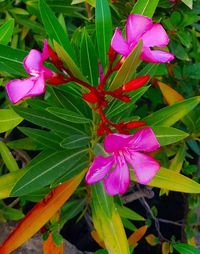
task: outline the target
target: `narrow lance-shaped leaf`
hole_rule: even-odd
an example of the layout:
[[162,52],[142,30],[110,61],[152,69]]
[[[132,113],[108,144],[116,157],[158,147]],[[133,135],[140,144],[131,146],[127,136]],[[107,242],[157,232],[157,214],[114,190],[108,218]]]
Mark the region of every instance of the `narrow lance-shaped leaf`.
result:
[[191,9],[193,8],[193,0],[180,0],[184,3]]
[[6,239],[0,248],[0,253],[5,254],[10,253],[16,249],[29,239],[46,223],[47,223],[58,210],[70,197],[74,192],[80,183],[82,179],[85,172],[81,172],[80,174],[60,185],[53,190],[27,214],[25,218],[21,221],[10,235]]
[[152,18],[153,15],[158,4],[159,0],[138,0],[136,4],[134,6],[131,12],[131,13],[145,15],[143,16],[147,16],[151,18]]
[[14,25],[14,19],[10,19],[4,23],[0,28],[0,43],[6,45],[7,45],[11,38],[13,33]]
[[181,119],[186,115],[194,108],[197,106],[200,101],[200,96],[196,96],[198,97],[193,97],[173,104],[173,105],[165,107],[144,118],[143,121],[145,121],[149,124],[147,125],[158,126],[156,125],[163,126],[170,126],[172,125]]
[[138,44],[125,60],[116,75],[111,84],[109,89],[112,90],[114,90],[125,84],[130,81],[134,77],[136,69],[140,61],[140,55],[142,47],[142,42],[141,40]]
[[67,34],[65,32],[61,25],[54,14],[50,8],[46,3],[44,0],[39,0],[39,8],[42,19],[43,22],[47,33],[49,36],[52,42],[53,42],[53,40],[57,41],[60,45],[62,45],[71,57],[76,63],[76,56],[74,50],[71,45]]
[[183,254],[200,254],[200,250],[195,247],[192,246],[188,244],[182,243],[176,243],[178,244],[174,244],[173,246],[176,251],[178,251],[178,253]]
[[67,151],[50,152],[37,163],[32,164],[28,166],[28,170],[24,176],[18,181],[13,189],[12,194],[15,195],[25,195],[29,193],[37,190],[51,183],[57,179],[64,174],[72,170],[87,153],[87,149],[79,151],[71,151],[65,152]]
[[103,66],[103,69],[105,69],[107,62],[107,58],[108,48],[109,50],[112,34],[112,21],[111,14],[109,6],[109,1],[107,0],[100,0],[96,1],[96,13],[95,11],[96,16],[95,20],[96,32],[97,42],[100,59]]
[[[161,167],[157,174],[154,177],[151,182],[148,183],[149,187],[150,186],[167,189],[168,190],[181,192],[188,193],[200,193],[200,184],[181,174],[173,171],[172,170]],[[131,179],[135,181],[136,181],[136,179],[131,170]]]
[[96,52],[92,41],[87,32],[86,28],[84,28],[82,38],[80,52],[81,68],[83,73],[87,78],[93,86],[96,86],[98,84],[99,72],[98,61]]
[[8,148],[6,144],[2,141],[0,141],[0,154],[7,168],[10,172],[14,171],[19,170],[19,168],[17,163],[15,159]]

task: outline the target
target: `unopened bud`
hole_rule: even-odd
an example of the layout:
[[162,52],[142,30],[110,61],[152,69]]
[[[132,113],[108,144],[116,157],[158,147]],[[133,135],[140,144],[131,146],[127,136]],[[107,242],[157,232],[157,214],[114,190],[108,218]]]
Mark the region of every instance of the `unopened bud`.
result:
[[137,128],[142,126],[146,125],[146,122],[140,121],[131,121],[133,122],[129,122],[125,124],[127,129]]
[[151,77],[147,76],[140,76],[142,77],[137,77],[139,78],[134,79],[127,83],[122,86],[122,91],[125,92],[129,92],[137,89],[144,85],[149,79]]
[[97,103],[98,99],[96,95],[97,94],[92,93],[94,92],[88,92],[90,93],[86,93],[82,95],[83,99],[86,101],[90,103]]

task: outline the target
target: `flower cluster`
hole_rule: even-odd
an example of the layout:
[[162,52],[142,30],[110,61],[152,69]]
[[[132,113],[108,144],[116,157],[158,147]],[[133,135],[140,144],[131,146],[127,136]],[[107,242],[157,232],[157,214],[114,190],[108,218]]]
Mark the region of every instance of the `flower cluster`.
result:
[[[127,190],[130,180],[129,164],[131,166],[136,176],[138,183],[147,184],[154,176],[160,167],[159,163],[150,156],[144,153],[152,152],[160,147],[155,135],[150,127],[146,127],[138,131],[133,135],[129,135],[130,129],[144,126],[146,122],[123,122],[113,123],[105,116],[104,109],[110,104],[106,96],[110,96],[123,102],[128,103],[131,99],[128,93],[139,88],[149,81],[150,76],[142,76],[134,79],[112,91],[105,89],[110,76],[120,68],[124,60],[132,51],[141,40],[143,44],[140,58],[144,61],[156,63],[168,62],[174,59],[173,55],[167,51],[152,49],[152,47],[165,47],[169,43],[169,39],[163,27],[157,23],[153,23],[151,19],[145,16],[137,14],[131,14],[128,18],[126,25],[126,39],[125,41],[119,28],[116,29],[112,39],[108,55],[109,64],[107,72],[100,71],[100,82],[97,87],[93,87],[88,83],[77,78],[64,65],[52,48],[48,45],[45,39],[42,53],[33,48],[24,60],[24,67],[30,77],[22,80],[18,79],[9,81],[6,86],[7,93],[12,103],[16,103],[26,97],[39,95],[45,92],[45,80],[47,79],[49,84],[56,85],[66,84],[70,82],[73,82],[89,90],[82,95],[83,99],[93,105],[93,109],[99,113],[100,119],[96,134],[100,136],[107,134],[104,141],[104,147],[106,152],[112,154],[107,157],[101,156],[97,156],[90,167],[86,176],[86,183],[93,184],[102,180],[104,183],[107,193],[111,195],[122,194]],[[42,63],[48,58],[59,72],[55,73],[51,70],[45,67]],[[118,59],[118,54],[122,55],[122,59]],[[112,132],[117,131],[117,133]]]

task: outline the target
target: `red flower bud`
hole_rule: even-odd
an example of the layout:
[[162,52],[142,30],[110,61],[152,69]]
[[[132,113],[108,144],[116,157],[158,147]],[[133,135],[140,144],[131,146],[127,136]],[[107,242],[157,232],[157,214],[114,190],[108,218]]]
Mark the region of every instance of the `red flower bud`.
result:
[[122,91],[125,92],[129,92],[137,89],[144,85],[149,79],[151,77],[147,76],[140,76],[142,77],[137,77],[139,78],[134,79],[127,83],[122,86]]
[[86,93],[82,95],[83,99],[88,102],[91,103],[97,103],[98,99],[95,93],[91,92],[87,93]]
[[68,82],[67,78],[66,80],[62,75],[56,73],[52,78],[48,80],[48,84],[55,85],[60,85]]
[[140,121],[131,121],[133,122],[129,122],[125,124],[127,126],[125,127],[129,129],[136,128],[146,125],[146,122]]

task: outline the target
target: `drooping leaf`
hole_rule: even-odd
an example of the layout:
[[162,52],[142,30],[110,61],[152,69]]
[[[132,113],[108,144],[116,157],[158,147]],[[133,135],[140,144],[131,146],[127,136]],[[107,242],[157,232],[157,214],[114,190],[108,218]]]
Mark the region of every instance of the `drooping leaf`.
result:
[[0,252],[3,254],[10,253],[20,246],[34,235],[44,224],[48,222],[57,211],[70,197],[74,192],[80,183],[82,179],[85,172],[83,172],[66,182],[62,184],[57,187],[51,192],[29,212],[21,222],[17,226],[14,230],[6,239],[0,248]]
[[10,19],[6,21],[0,28],[0,43],[6,45],[7,45],[10,40],[12,35],[13,35],[14,24],[14,20],[12,19]]
[[163,146],[175,143],[184,139],[189,136],[189,134],[181,130],[174,128],[170,127],[154,126],[152,128],[158,140],[160,145]]
[[38,163],[33,163],[27,166],[27,171],[24,175],[16,184],[12,191],[12,195],[18,195],[16,196],[26,195],[43,187],[51,183],[67,172],[74,169],[72,168],[77,165],[83,157],[87,154],[87,150],[76,151],[72,150],[67,152],[66,151],[60,151],[56,152],[54,151],[50,152],[44,156]]
[[163,126],[170,126],[172,125],[181,119],[186,115],[194,108],[197,106],[200,101],[200,97],[198,95],[197,97],[193,97],[173,104],[173,105],[163,108],[144,118],[143,121],[145,121],[149,124],[147,125],[158,126],[156,125]]
[[159,0],[138,0],[136,4],[134,6],[132,11],[131,12],[131,13],[145,15],[143,16],[147,16],[151,18],[152,18],[153,15],[158,4]]
[[109,89],[111,90],[115,90],[116,89],[130,81],[134,77],[136,69],[140,61],[140,55],[142,47],[142,42],[141,40],[138,44],[125,60],[113,80],[111,84]]
[[12,129],[17,126],[21,121],[22,123],[23,118],[17,114],[17,113],[10,109],[0,109],[0,133],[8,131]]
[[148,228],[148,227],[149,226],[145,225],[143,226],[138,229],[132,234],[131,235],[128,239],[128,241],[129,245],[136,246],[139,240],[142,239],[142,238],[145,234]]
[[11,172],[18,170],[19,170],[18,164],[17,163],[15,159],[8,148],[6,144],[2,141],[0,141],[0,154],[8,170]]
[[[167,189],[168,190],[181,192],[188,193],[200,193],[200,184],[199,184],[193,180],[179,173],[172,171],[172,170],[161,167],[160,169],[154,177],[148,184],[150,186]],[[136,177],[132,174],[131,177],[132,180],[136,181]]]
[[83,33],[80,48],[80,58],[81,68],[83,73],[87,78],[92,85],[95,86],[98,84],[99,72],[98,61],[96,51],[92,41],[86,29],[86,27],[83,31]]
[[39,0],[39,8],[41,17],[45,27],[46,31],[50,38],[53,43],[54,39],[56,41],[62,46],[64,47],[64,48],[72,59],[76,62],[76,56],[74,50],[71,45],[67,34],[65,32],[61,25],[57,19],[53,12],[44,0]]
[[104,70],[108,61],[107,58],[108,48],[109,50],[112,34],[112,21],[110,9],[108,0],[98,0],[100,1],[96,1],[96,7],[95,12],[96,16],[95,21],[96,34],[98,50],[102,66]]

